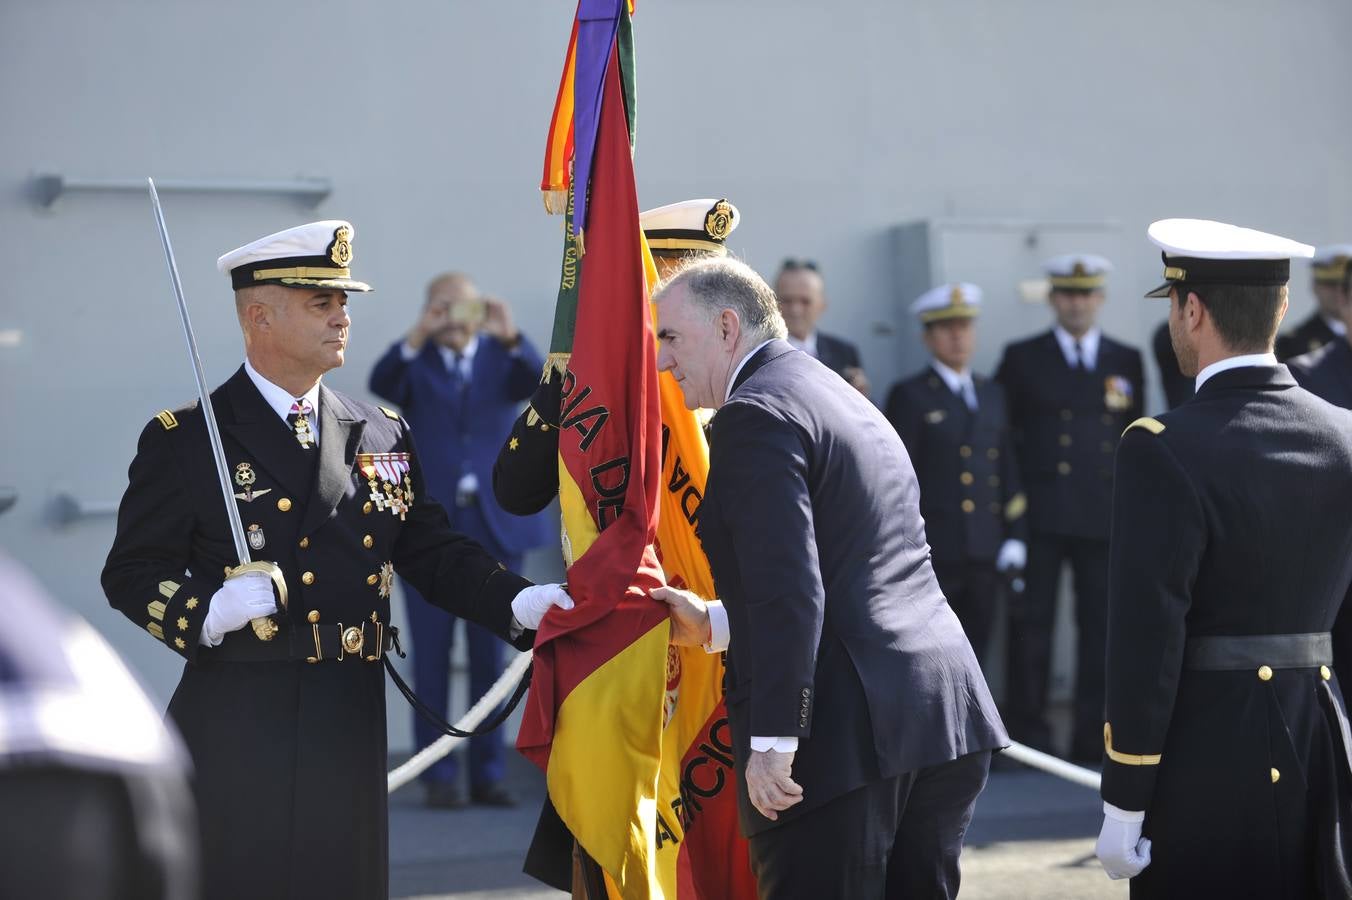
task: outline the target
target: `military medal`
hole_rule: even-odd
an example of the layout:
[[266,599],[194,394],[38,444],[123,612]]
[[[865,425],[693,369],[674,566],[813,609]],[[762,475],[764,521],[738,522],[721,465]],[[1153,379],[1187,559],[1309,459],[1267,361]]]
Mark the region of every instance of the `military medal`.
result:
[[382,564],[380,572],[378,591],[378,595],[383,599],[388,599],[391,593],[394,574],[394,570],[391,562],[387,561]]
[[265,545],[265,537],[261,527],[256,523],[248,526],[247,533],[247,541],[251,549],[255,551],[263,549]]
[[243,491],[234,495],[237,499],[250,502],[257,497],[270,492],[271,488],[266,488],[254,491],[253,486],[256,481],[256,476],[249,462],[239,463],[235,468],[234,481]]
[[357,455],[357,466],[367,480],[370,491],[369,498],[378,510],[388,510],[403,522],[415,498],[411,478],[411,455],[406,452],[388,452],[384,453],[362,453]]
[[1133,391],[1130,381],[1123,376],[1113,375],[1105,378],[1105,389],[1104,402],[1107,409],[1116,412],[1124,411],[1131,406]]

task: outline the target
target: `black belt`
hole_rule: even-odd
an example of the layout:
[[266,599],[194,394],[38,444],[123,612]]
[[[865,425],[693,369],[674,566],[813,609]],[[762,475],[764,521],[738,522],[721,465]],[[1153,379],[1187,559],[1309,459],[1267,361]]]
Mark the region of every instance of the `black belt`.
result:
[[1183,664],[1184,669],[1218,671],[1245,670],[1267,667],[1273,669],[1311,668],[1332,665],[1333,657],[1332,642],[1330,632],[1294,634],[1225,636],[1201,636],[1189,638],[1186,643]]
[[388,623],[364,621],[354,625],[326,624],[282,625],[274,639],[266,642],[258,640],[248,628],[229,634],[219,647],[201,649],[200,656],[205,659],[252,662],[282,661],[331,662],[377,662],[392,649],[402,657],[403,652],[399,645],[397,628]]

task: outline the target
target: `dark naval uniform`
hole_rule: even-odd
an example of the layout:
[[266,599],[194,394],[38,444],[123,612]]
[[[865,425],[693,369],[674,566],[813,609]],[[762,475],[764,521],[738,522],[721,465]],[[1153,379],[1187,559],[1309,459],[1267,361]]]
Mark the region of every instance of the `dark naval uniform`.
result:
[[558,492],[558,427],[561,405],[562,375],[554,372],[549,382],[538,385],[527,407],[517,418],[494,463],[493,474],[494,496],[500,506],[509,513],[522,516],[537,513],[549,505]]
[[1097,756],[1103,700],[1102,648],[1105,632],[1109,522],[1113,480],[1113,456],[1123,429],[1142,413],[1144,390],[1142,358],[1138,350],[1101,335],[1094,370],[1071,369],[1053,331],[1006,346],[996,377],[1006,391],[1015,450],[1027,496],[1030,535],[1026,593],[1010,610],[1009,673],[1006,720],[1014,738],[1046,749],[1051,743],[1046,718],[1054,617],[1062,563],[1068,559],[1073,567],[1078,637],[1071,756],[1079,760]]
[[1287,334],[1278,336],[1275,345],[1275,352],[1279,361],[1284,362],[1294,357],[1318,350],[1327,344],[1337,341],[1338,336],[1320,313],[1316,311]]
[[[249,627],[227,634],[218,648],[198,646],[207,604],[236,560],[203,417],[197,406],[157,415],[141,434],[102,583],[112,604],[187,662],[168,711],[193,755],[202,825],[206,898],[384,898],[388,890],[385,685],[380,658],[390,649],[389,592],[395,571],[431,602],[508,638],[512,617],[510,601],[529,582],[505,570],[478,545],[451,530],[443,508],[425,497],[422,470],[406,424],[394,413],[320,387],[318,448],[306,450],[242,369],[211,395],[253,558],[277,562],[289,589],[289,607],[274,617],[281,631],[265,643]],[[512,643],[529,650],[535,633],[526,631]]]
[[982,376],[972,376],[978,405],[974,411],[946,384],[931,366],[891,388],[885,414],[901,437],[920,484],[920,511],[932,553],[932,563],[940,584],[979,657],[986,652],[997,599],[1004,586],[996,568],[996,558],[1005,539],[1027,540],[1025,514],[1027,505],[1012,449],[1003,388]]
[[1330,670],[1329,634],[1352,577],[1352,417],[1301,390],[1284,366],[1246,366],[1217,373],[1180,409],[1132,424],[1117,454],[1107,658],[1107,717],[1102,792],[1105,801],[1124,810],[1145,810],[1144,835],[1152,840],[1150,864],[1132,880],[1132,897],[1241,897],[1298,898],[1351,896],[1347,829],[1352,822],[1347,716],[1338,680]]

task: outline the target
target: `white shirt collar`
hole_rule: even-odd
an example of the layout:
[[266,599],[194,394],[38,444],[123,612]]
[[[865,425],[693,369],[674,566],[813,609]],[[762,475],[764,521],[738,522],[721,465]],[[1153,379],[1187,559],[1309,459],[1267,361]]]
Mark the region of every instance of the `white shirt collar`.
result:
[[796,349],[804,351],[814,358],[818,358],[818,347],[817,334],[814,330],[805,340],[799,340],[790,334],[785,337],[789,344]]
[[1340,337],[1347,337],[1347,325],[1343,320],[1336,317],[1322,316],[1326,324],[1334,333]]
[[[1079,342],[1084,364],[1090,370],[1095,369],[1102,330],[1095,326],[1089,329]],[[1058,323],[1053,330],[1057,341],[1069,365],[1074,359],[1076,339]]]
[[725,404],[730,397],[735,383],[740,372],[749,360],[761,349],[773,341],[773,339],[764,341],[748,352],[741,360],[733,370],[729,379],[724,400]]
[[1198,373],[1195,382],[1195,390],[1199,390],[1206,381],[1217,374],[1231,369],[1256,366],[1276,366],[1279,362],[1273,353],[1260,353],[1235,356],[1220,360],[1207,366]]
[[[244,364],[245,371],[270,407],[285,421],[291,413],[291,408],[296,399],[287,391],[268,380],[255,369],[246,357]],[[310,403],[315,413],[314,419],[317,420],[319,405],[319,382],[303,395]],[[317,425],[317,421],[313,421],[312,426]]]
[[[460,354],[461,375],[467,375],[472,370],[472,366],[479,342],[479,335],[475,333]],[[456,364],[456,352],[442,344],[436,345],[448,370]]]
[[965,384],[972,383],[971,370],[959,372],[952,369],[933,357],[930,365],[943,380],[950,390],[955,393],[960,393]]

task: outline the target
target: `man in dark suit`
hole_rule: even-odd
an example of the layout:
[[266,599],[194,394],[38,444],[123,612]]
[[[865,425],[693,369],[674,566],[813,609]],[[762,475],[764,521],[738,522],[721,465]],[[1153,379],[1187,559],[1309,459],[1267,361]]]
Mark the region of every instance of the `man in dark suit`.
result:
[[[388,894],[385,691],[381,660],[395,645],[388,598],[396,571],[433,603],[485,627],[524,651],[532,646],[535,628],[551,605],[572,606],[559,585],[533,586],[449,525],[444,508],[425,495],[424,471],[405,422],[397,413],[330,391],[319,379],[343,363],[348,336],[347,292],[370,290],[350,275],[353,229],[347,222],[326,220],[269,235],[220,257],[217,267],[231,278],[246,351],[245,364],[211,395],[228,475],[218,474],[203,409],[197,404],[157,414],[142,431],[101,582],[111,604],[187,663],[168,709],[192,756],[202,832],[204,896],[209,900],[333,897],[385,898]],[[245,539],[253,560],[273,563],[273,574],[237,571],[236,539]],[[223,503],[236,503],[245,534],[233,536]],[[238,491],[227,502],[220,491],[223,476]]]
[[1345,702],[1333,673],[1330,633],[1352,576],[1352,416],[1301,390],[1271,351],[1285,303],[1291,257],[1309,256],[1313,248],[1276,236],[1209,221],[1174,219],[1150,225],[1149,236],[1163,250],[1166,282],[1147,296],[1169,298],[1171,334],[1183,372],[1196,376],[1197,396],[1174,411],[1132,423],[1119,449],[1114,500],[1102,791],[1106,814],[1096,851],[1111,878],[1132,877],[1132,898],[1220,897],[1326,898],[1351,896],[1352,784]]
[[[503,511],[490,491],[493,460],[520,407],[534,390],[543,360],[514,323],[508,306],[500,300],[483,297],[467,275],[449,272],[430,282],[422,314],[404,339],[392,345],[372,370],[369,386],[372,393],[398,406],[419,436],[428,494],[445,505],[453,528],[481,545],[513,571],[520,570],[524,551],[547,542],[547,522],[540,516],[519,517]],[[403,582],[413,641],[414,686],[421,699],[444,716],[449,715],[450,656],[457,621],[423,599],[412,585]],[[505,764],[502,732],[495,730],[469,740],[469,799],[478,805],[509,806],[514,802],[502,783]],[[502,641],[480,626],[467,622],[465,626],[469,664],[469,694],[474,699],[488,692],[503,671]],[[458,754],[450,754],[423,773],[428,805],[450,809],[461,805]],[[414,728],[418,750],[432,743],[441,733],[415,713]]]
[[924,341],[932,357],[930,364],[914,376],[892,386],[885,413],[901,437],[916,473],[920,488],[920,510],[932,552],[932,564],[945,595],[980,659],[986,654],[998,600],[1004,589],[1002,573],[1019,573],[1026,565],[1026,505],[1011,444],[1003,390],[997,383],[971,372],[968,366],[975,347],[975,322],[983,295],[979,287],[971,284],[945,284],[924,293],[910,308],[922,323]]
[[825,366],[835,372],[866,396],[870,393],[870,384],[863,369],[857,347],[846,340],[817,330],[816,325],[827,305],[823,278],[815,261],[791,259],[785,260],[776,279],[775,288],[780,310],[788,330],[787,339],[791,345],[818,359]]
[[762,897],[953,897],[957,894],[962,840],[994,749],[1004,745],[1005,734],[974,655],[934,576],[919,510],[919,487],[901,441],[879,411],[816,360],[788,345],[774,294],[758,275],[737,260],[707,260],[685,268],[658,293],[659,369],[673,373],[690,408],[715,408],[708,483],[699,514],[700,535],[722,603],[708,603],[688,592],[662,587],[653,594],[672,606],[674,642],[728,650],[726,691],[743,829],[749,838],[752,865]]
[[1073,569],[1077,636],[1075,693],[1069,756],[1077,761],[1097,761],[1100,753],[1103,694],[1102,648],[1105,638],[1108,549],[1113,457],[1122,429],[1141,414],[1145,389],[1140,351],[1104,336],[1096,324],[1110,262],[1093,255],[1069,255],[1049,260],[1045,267],[1051,286],[1049,301],[1057,319],[1052,331],[1006,346],[996,377],[1006,391],[1016,451],[1029,504],[1030,539],[1026,593],[1010,610],[1008,687],[1006,713],[1013,738],[1044,750],[1051,750],[1050,726],[1046,717],[1056,600],[1063,567],[1068,561]]
[[1278,337],[1276,343],[1276,356],[1283,362],[1303,354],[1311,353],[1336,340],[1347,336],[1348,331],[1339,310],[1339,286],[1342,274],[1352,259],[1352,244],[1339,244],[1319,247],[1312,260],[1312,288],[1316,301],[1316,310],[1289,333]]

